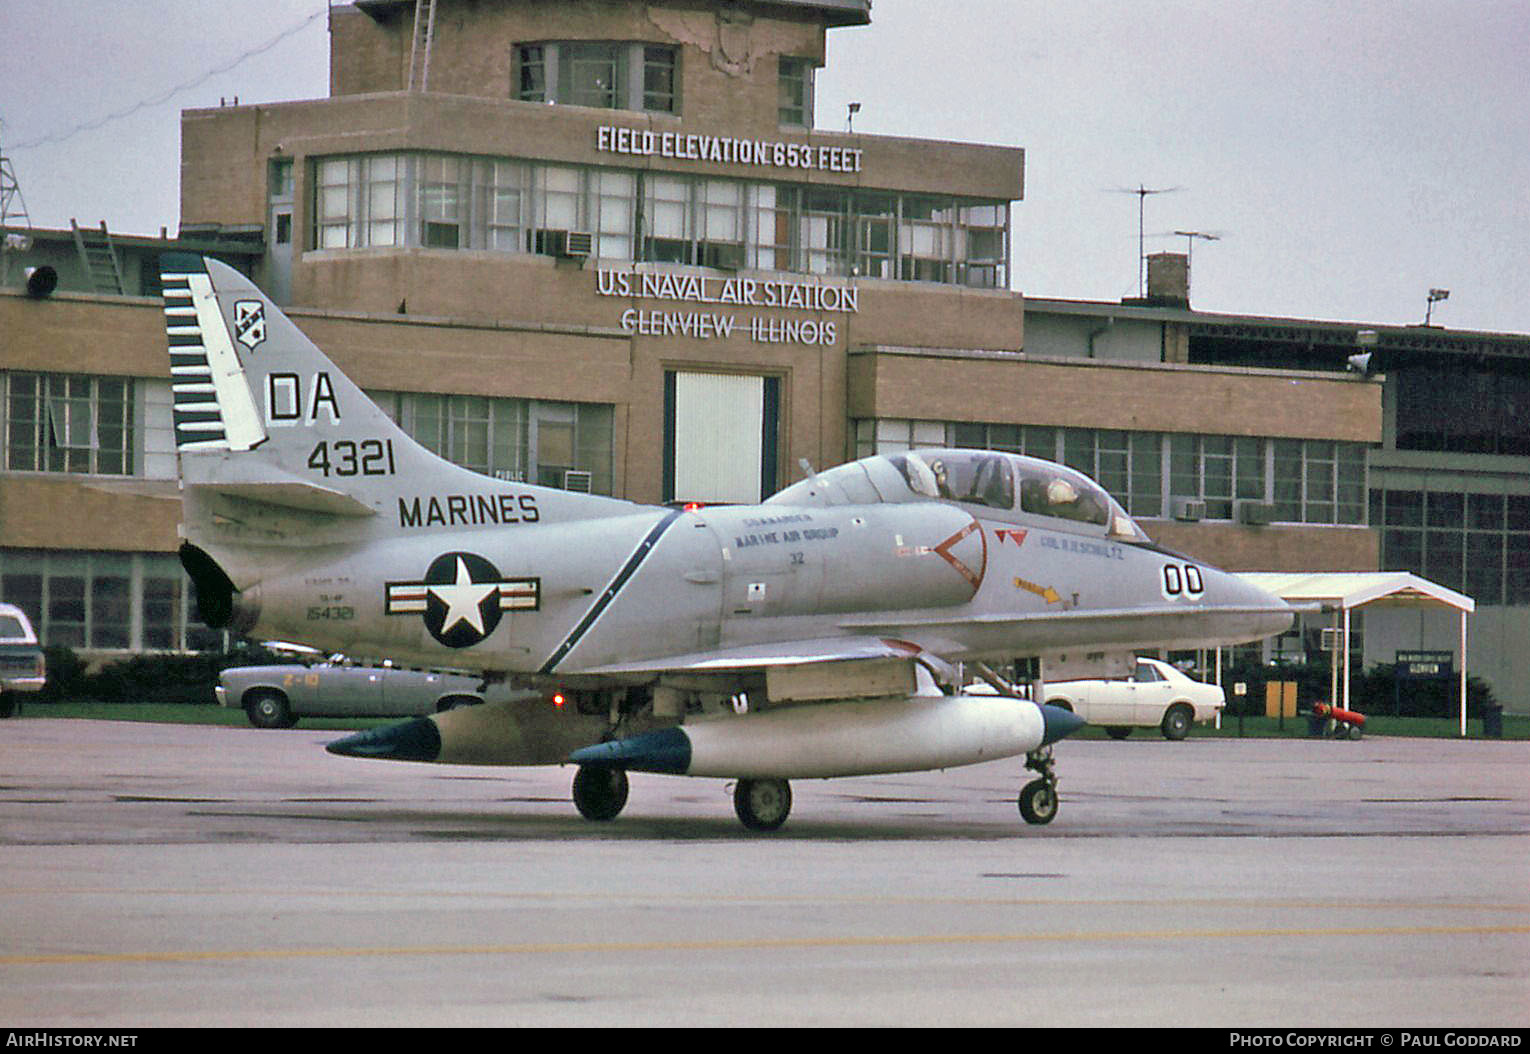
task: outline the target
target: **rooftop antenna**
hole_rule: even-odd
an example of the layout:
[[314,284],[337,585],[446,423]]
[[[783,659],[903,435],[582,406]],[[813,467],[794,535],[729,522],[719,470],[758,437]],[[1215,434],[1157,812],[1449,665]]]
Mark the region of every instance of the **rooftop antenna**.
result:
[[1187,238],[1187,268],[1193,258],[1193,245],[1195,240],[1217,241],[1221,239],[1222,234],[1185,230],[1175,230],[1172,234]]
[[1112,188],[1114,192],[1134,194],[1139,197],[1139,249],[1137,266],[1139,283],[1139,299],[1145,297],[1145,237],[1144,228],[1145,200],[1146,196],[1176,192],[1184,188],[1177,186],[1162,188],[1149,188],[1142,184],[1135,188],[1120,187]]
[[1193,276],[1193,245],[1195,240],[1218,241],[1224,236],[1220,233],[1205,232],[1190,230],[1175,230],[1172,234],[1187,238],[1186,267],[1187,276]]

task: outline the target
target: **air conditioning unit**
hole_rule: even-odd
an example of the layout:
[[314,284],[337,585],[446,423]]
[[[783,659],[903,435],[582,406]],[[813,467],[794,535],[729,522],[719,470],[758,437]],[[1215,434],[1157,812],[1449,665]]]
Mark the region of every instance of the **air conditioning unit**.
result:
[[594,250],[594,238],[593,233],[552,229],[535,229],[530,232],[530,248],[533,253],[561,258],[586,258],[592,255]]
[[587,494],[591,492],[591,484],[592,476],[591,472],[582,470],[565,470],[562,489]]
[[1261,526],[1273,523],[1275,518],[1275,505],[1267,503],[1254,501],[1244,501],[1236,503],[1236,519],[1241,524],[1253,526]]
[[528,230],[529,249],[533,254],[559,256],[563,255],[565,245],[568,232],[563,230],[539,229]]
[[1205,518],[1207,514],[1207,507],[1205,501],[1197,499],[1176,499],[1173,503],[1173,516],[1175,520],[1190,522],[1199,521]]
[[571,231],[566,233],[563,250],[560,255],[570,258],[587,258],[594,255],[594,236],[592,232],[582,231]]

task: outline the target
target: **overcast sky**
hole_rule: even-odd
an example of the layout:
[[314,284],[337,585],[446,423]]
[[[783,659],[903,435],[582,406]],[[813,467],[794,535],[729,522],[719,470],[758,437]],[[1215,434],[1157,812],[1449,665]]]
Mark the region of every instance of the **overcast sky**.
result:
[[[1026,192],[1013,214],[1013,287],[1033,296],[1114,301],[1137,293],[1138,187],[1173,190],[1145,198],[1147,250],[1185,251],[1187,229],[1220,236],[1193,242],[1192,304],[1201,310],[1394,324],[1422,322],[1429,288],[1451,290],[1432,320],[1454,328],[1530,333],[1530,7],[1526,0],[875,0],[871,26],[833,31],[818,85],[818,125],[843,130],[849,100],[863,104],[854,126],[860,132],[1022,146],[1026,151]],[[155,234],[178,226],[179,111],[238,97],[242,104],[321,97],[329,91],[325,0],[61,0],[29,4],[7,0],[0,13],[0,148],[10,159],[34,226],[67,228],[71,217],[126,233]]]

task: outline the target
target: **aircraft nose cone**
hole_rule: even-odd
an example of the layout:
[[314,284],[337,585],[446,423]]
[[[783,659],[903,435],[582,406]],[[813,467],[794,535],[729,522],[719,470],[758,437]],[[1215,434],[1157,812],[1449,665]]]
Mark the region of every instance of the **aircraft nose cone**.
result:
[[1085,720],[1069,710],[1049,705],[1040,705],[1044,726],[1043,746],[1059,741],[1085,725]]

